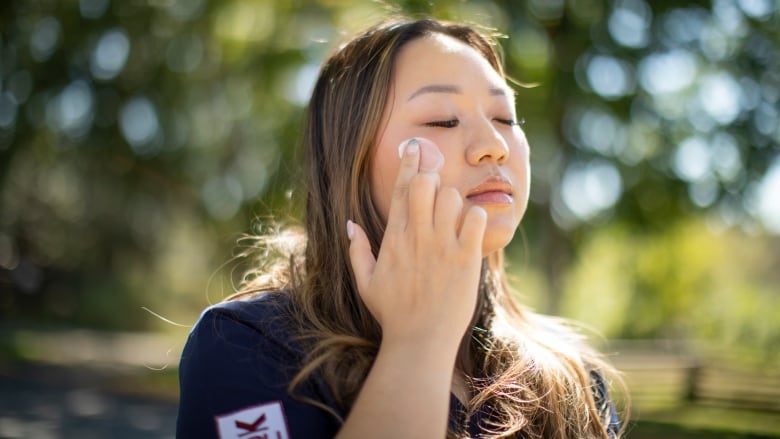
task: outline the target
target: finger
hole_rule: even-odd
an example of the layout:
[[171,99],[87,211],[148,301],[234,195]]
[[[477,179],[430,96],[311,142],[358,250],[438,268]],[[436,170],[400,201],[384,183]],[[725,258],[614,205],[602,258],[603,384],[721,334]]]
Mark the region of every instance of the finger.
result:
[[478,206],[473,206],[465,213],[460,232],[459,238],[460,244],[468,250],[481,252],[483,239],[487,221],[487,214],[485,210]]
[[386,232],[397,230],[405,230],[408,218],[408,198],[409,184],[411,180],[418,172],[420,153],[419,139],[413,138],[399,144],[399,153],[401,157],[400,165],[394,188],[387,219]]
[[424,138],[419,138],[420,148],[420,157],[419,170],[422,172],[437,172],[442,169],[445,159],[443,155],[436,144],[428,139]]
[[350,261],[357,285],[358,291],[362,296],[367,289],[376,264],[376,260],[372,252],[369,240],[362,227],[349,220],[347,223],[347,233],[350,239],[349,254]]
[[433,225],[433,213],[435,200],[439,182],[439,175],[435,173],[423,172],[413,177],[409,187],[409,207],[408,220],[407,224],[417,226],[420,233],[430,233],[430,229]]
[[457,236],[457,227],[463,206],[463,202],[462,198],[457,190],[451,187],[444,187],[439,190],[436,196],[434,211],[434,227],[437,232],[446,235],[453,236]]

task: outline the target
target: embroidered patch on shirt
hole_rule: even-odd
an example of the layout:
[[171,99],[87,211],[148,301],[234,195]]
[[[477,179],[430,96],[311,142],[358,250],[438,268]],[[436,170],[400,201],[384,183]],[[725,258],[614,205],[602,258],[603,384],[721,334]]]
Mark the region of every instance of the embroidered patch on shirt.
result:
[[218,434],[220,439],[289,439],[287,424],[282,405],[279,401],[268,403],[251,407],[216,417]]

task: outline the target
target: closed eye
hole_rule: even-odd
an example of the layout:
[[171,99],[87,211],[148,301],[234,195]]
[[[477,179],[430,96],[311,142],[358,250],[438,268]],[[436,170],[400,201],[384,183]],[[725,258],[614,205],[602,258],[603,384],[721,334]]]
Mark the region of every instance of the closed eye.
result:
[[518,120],[511,119],[495,118],[494,119],[495,121],[509,126],[521,126],[525,124],[525,120],[522,118]]
[[451,119],[453,120],[435,121],[425,123],[425,126],[434,127],[450,128],[454,128],[458,126],[459,124],[459,120],[455,119]]

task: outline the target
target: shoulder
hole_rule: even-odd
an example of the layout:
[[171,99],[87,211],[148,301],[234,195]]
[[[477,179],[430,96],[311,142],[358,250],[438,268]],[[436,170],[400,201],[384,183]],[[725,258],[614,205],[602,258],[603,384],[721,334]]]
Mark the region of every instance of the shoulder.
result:
[[201,368],[215,368],[223,370],[226,362],[232,360],[243,366],[256,365],[257,361],[289,363],[299,361],[303,354],[295,339],[297,330],[289,306],[289,300],[283,293],[268,293],[254,298],[220,303],[209,307],[201,315],[189,334],[182,356],[181,366],[184,371],[189,365]]
[[284,292],[271,292],[245,300],[238,300],[220,303],[207,308],[202,314],[190,334],[190,339],[195,338],[215,339],[220,342],[232,343],[234,337],[249,337],[256,338],[260,341],[274,343],[289,353],[294,354],[294,338],[296,330],[290,307],[290,300]]
[[[289,300],[283,293],[270,293],[252,299],[221,303],[210,307],[204,311],[190,333],[181,358],[179,371],[180,387],[180,400],[177,430],[180,438],[193,434],[199,437],[220,437],[217,430],[220,420],[227,420],[249,426],[263,416],[270,420],[274,414],[281,416],[292,433],[303,426],[310,425],[326,430],[334,428],[332,417],[321,409],[293,398],[288,391],[289,383],[301,366],[305,356],[296,339],[296,330],[289,306]],[[328,405],[329,399],[326,388],[314,382],[299,395]],[[299,434],[308,435],[308,430]]]
[[215,317],[224,318],[243,325],[259,330],[265,330],[270,324],[284,317],[282,313],[286,314],[290,313],[290,297],[283,291],[272,291],[246,299],[228,301],[219,303],[206,308],[201,315],[196,327],[204,320]]

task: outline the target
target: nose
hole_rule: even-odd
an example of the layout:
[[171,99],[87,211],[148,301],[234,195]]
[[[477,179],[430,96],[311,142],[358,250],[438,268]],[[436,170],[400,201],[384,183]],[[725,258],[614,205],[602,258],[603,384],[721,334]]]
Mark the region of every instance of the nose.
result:
[[479,121],[466,153],[469,164],[476,165],[487,161],[502,164],[508,159],[509,153],[509,148],[505,139],[494,125],[495,122],[485,119]]

